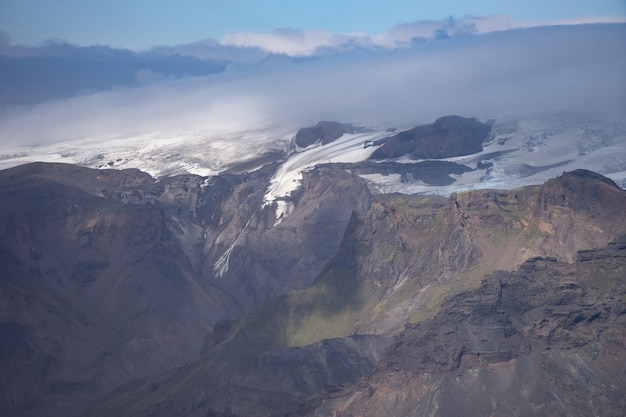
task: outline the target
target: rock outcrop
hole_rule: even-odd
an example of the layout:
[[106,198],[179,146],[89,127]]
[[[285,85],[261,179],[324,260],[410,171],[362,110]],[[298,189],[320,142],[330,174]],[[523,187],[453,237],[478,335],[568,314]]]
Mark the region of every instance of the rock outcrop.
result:
[[566,264],[551,258],[531,258],[515,272],[496,272],[484,280],[478,289],[460,293],[446,300],[438,314],[431,320],[407,327],[374,372],[359,382],[332,394],[318,394],[293,415],[322,416],[383,416],[390,410],[398,417],[415,415],[446,416],[470,415],[527,416],[620,416],[626,408],[626,364],[626,303],[626,235],[604,248],[580,253],[575,264]]
[[378,159],[393,158],[408,155],[414,159],[438,159],[473,154],[481,151],[483,142],[487,137],[490,131],[490,127],[474,118],[465,118],[458,116],[446,116],[438,119],[433,124],[416,127],[410,130],[401,132],[385,140],[383,145],[372,154],[371,159]]
[[295,138],[295,144],[301,148],[305,148],[319,142],[323,145],[333,142],[344,134],[353,133],[362,133],[367,131],[367,128],[357,127],[351,124],[342,123],[330,121],[321,121],[313,127],[303,128],[297,131]]

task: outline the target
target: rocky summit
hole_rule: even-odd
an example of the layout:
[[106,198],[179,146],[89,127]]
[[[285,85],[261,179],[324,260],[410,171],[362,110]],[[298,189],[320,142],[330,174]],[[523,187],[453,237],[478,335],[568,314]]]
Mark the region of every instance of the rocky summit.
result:
[[[269,204],[264,194],[279,164],[272,162],[247,173],[226,172],[209,178],[188,174],[156,179],[138,170],[93,169],[66,164],[27,164],[0,172],[0,416],[334,416],[427,415],[556,416],[623,416],[626,373],[626,192],[609,179],[588,170],[573,170],[539,185],[503,190],[472,190],[444,196],[375,193],[359,174],[369,165],[321,164],[303,171],[299,189]],[[488,133],[489,127],[476,121],[451,118],[411,133],[409,153],[420,155],[435,151],[418,149],[421,138],[431,134],[443,135],[449,154],[464,154],[452,142],[460,138],[468,146]],[[275,210],[279,203],[288,207],[288,216]]]
[[473,118],[466,118],[459,116],[446,116],[438,119],[432,124],[419,126],[382,140],[383,145],[374,152],[371,158],[378,159],[408,155],[414,159],[426,159],[430,158],[439,159],[476,153],[482,151],[482,144],[490,131],[490,126]]
[[334,141],[345,134],[363,133],[369,131],[366,128],[354,126],[353,124],[349,124],[330,121],[321,121],[314,126],[306,128],[299,129],[296,134],[294,140],[295,144],[301,148],[305,148],[317,143],[325,145]]

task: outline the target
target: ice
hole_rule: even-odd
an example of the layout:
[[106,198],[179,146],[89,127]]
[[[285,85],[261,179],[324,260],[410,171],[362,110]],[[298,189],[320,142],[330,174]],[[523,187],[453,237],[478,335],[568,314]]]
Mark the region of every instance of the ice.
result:
[[[607,176],[620,184],[625,184],[624,175],[626,168],[626,126],[609,119],[593,115],[564,113],[550,113],[509,117],[496,121],[492,129],[491,136],[480,153],[464,156],[442,159],[464,165],[476,170],[457,176],[451,175],[455,180],[453,184],[445,186],[433,186],[420,182],[401,182],[399,176],[367,175],[363,177],[381,192],[387,193],[396,192],[407,194],[437,194],[446,196],[452,193],[475,189],[511,189],[523,186],[540,184],[567,171],[581,168],[591,170]],[[403,157],[395,162],[408,163],[423,162]],[[489,169],[476,169],[479,162],[490,164]]]
[[209,129],[188,131],[140,133],[118,137],[98,137],[44,145],[0,149],[0,170],[31,162],[59,162],[75,164],[92,168],[136,168],[148,173],[155,177],[160,177],[188,173],[204,176],[217,175],[233,164],[252,160],[274,150],[284,150],[289,144],[296,129],[269,125],[245,130]]
[[374,141],[388,135],[387,132],[373,132],[354,134],[345,134],[333,142],[323,145],[319,144],[310,146],[288,158],[278,169],[270,181],[270,185],[264,197],[264,206],[270,205],[277,200],[275,216],[278,223],[288,216],[289,212],[286,205],[280,201],[300,187],[303,172],[320,164],[331,163],[351,163],[360,162],[367,159],[378,147],[374,146],[365,147],[364,143]]
[[372,146],[364,147],[364,143],[377,140],[388,134],[384,132],[371,132],[358,134],[346,134],[335,141],[325,145],[314,145],[296,153],[281,165],[270,181],[271,185],[265,195],[265,203],[269,204],[278,198],[285,197],[298,188],[302,179],[302,172],[323,163],[351,163],[363,161],[369,157],[378,147]]
[[[293,206],[287,204],[289,195],[300,186],[303,172],[318,165],[328,163],[352,163],[366,160],[375,150],[375,146],[364,146],[391,134],[383,128],[368,133],[348,134],[326,145],[317,144],[304,149],[295,149],[292,140],[297,128],[256,122],[245,126],[205,128],[193,130],[141,132],[115,137],[92,137],[59,143],[30,146],[7,146],[0,148],[0,170],[31,162],[64,162],[94,168],[137,168],[157,178],[186,173],[208,177],[216,175],[238,164],[258,158],[269,152],[280,152],[289,157],[277,168],[264,195],[264,205],[275,205],[277,224],[288,216]],[[399,175],[362,175],[380,192],[423,193],[447,195],[453,192],[482,188],[509,189],[525,185],[539,184],[566,171],[581,168],[592,170],[611,178],[623,186],[626,182],[626,124],[601,116],[583,113],[555,113],[510,116],[496,120],[481,152],[470,155],[444,159],[474,169],[462,175],[452,177],[456,182],[446,186],[432,186],[419,181],[402,182]],[[422,162],[402,157],[393,160],[402,163]]]

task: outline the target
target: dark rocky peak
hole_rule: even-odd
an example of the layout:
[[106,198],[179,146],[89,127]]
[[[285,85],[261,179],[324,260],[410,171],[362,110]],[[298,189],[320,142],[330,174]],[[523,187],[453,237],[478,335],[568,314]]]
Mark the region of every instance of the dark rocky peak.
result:
[[587,211],[604,207],[611,207],[622,210],[626,203],[626,197],[620,187],[611,180],[597,173],[582,169],[578,169],[570,172],[565,172],[560,176],[546,182],[541,188],[540,196],[543,205],[551,204],[570,207],[579,211],[583,210]]
[[459,175],[473,170],[467,166],[447,161],[429,161],[431,160],[412,163],[406,163],[391,161],[385,161],[379,162],[367,161],[349,164],[345,164],[344,167],[359,175],[376,174],[386,175],[395,174],[400,174],[400,180],[404,183],[409,183],[413,181],[422,181],[427,184],[436,186],[449,185],[456,181],[450,175]]
[[591,182],[598,181],[603,182],[610,186],[617,188],[620,188],[614,181],[598,173],[584,169],[576,169],[576,170],[565,172],[560,176],[556,179],[565,185],[574,184],[587,184]]
[[483,142],[487,137],[490,131],[490,127],[474,118],[467,118],[452,115],[439,118],[433,124],[420,126],[399,133],[386,139],[384,144],[372,154],[371,159],[380,159],[400,157],[408,154],[415,159],[426,159],[433,158],[438,159],[473,154],[481,151]]
[[295,137],[295,144],[303,149],[320,141],[322,145],[330,143],[340,138],[343,134],[352,133],[362,133],[367,131],[367,129],[361,127],[357,127],[352,124],[341,123],[332,121],[321,121],[313,127],[303,128],[298,131]]

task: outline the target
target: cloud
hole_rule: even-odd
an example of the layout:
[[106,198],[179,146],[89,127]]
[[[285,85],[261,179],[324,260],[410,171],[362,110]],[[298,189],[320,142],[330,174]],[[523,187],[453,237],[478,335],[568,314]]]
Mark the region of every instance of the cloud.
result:
[[[148,85],[96,93],[5,112],[0,117],[0,137],[4,144],[31,144],[88,138],[108,138],[152,132],[170,132],[209,129],[248,129],[252,126],[278,124],[295,128],[313,124],[319,120],[333,120],[361,123],[380,123],[403,127],[429,122],[447,113],[488,118],[522,112],[581,108],[590,101],[596,109],[626,114],[626,57],[622,54],[626,41],[626,24],[593,25],[544,27],[477,34],[410,43],[402,48],[355,49],[336,55],[329,54],[310,60],[284,59],[273,65],[252,66],[209,76],[170,80],[156,80]],[[279,36],[298,38],[296,33],[283,33]]]
[[321,30],[313,31],[305,31],[286,29],[281,29],[266,33],[254,33],[244,32],[227,34],[219,42],[224,45],[250,48],[255,47],[273,53],[285,54],[292,56],[303,56],[313,55],[320,47],[336,47],[341,45],[354,37],[354,35],[343,35]]
[[0,35],[0,103],[0,107],[14,105],[29,105],[48,100],[70,97],[78,93],[101,91],[123,86],[127,87],[170,78],[204,75],[224,71],[228,62],[221,60],[199,59],[195,57],[176,54],[159,54],[152,52],[137,53],[129,50],[112,48],[102,45],[87,47],[82,47],[60,42],[49,42],[41,46],[33,47],[4,43]]
[[302,59],[316,59],[387,50],[412,48],[415,44],[440,38],[473,36],[507,30],[552,25],[574,25],[578,23],[624,21],[621,17],[604,17],[576,19],[554,22],[516,21],[505,15],[483,17],[450,18],[438,21],[421,21],[400,25],[384,33],[372,36],[360,33],[339,34],[326,31],[302,31],[287,29],[275,30],[269,33],[232,33],[219,40],[206,40],[185,45],[158,47],[148,51],[137,52],[100,45],[87,47],[80,47],[62,42],[49,42],[39,46],[11,45],[9,36],[0,31],[0,107],[35,104],[47,101],[122,87],[131,87],[168,79],[205,75],[243,67],[266,66],[281,66],[292,57]]
[[187,44],[170,46],[159,46],[151,49],[150,52],[159,55],[179,55],[190,56],[205,60],[210,60],[225,61],[238,64],[249,64],[258,62],[262,60],[268,55],[268,51],[262,49],[256,46],[248,47],[222,44],[213,39],[207,39]]
[[492,32],[535,27],[603,23],[626,23],[626,17],[585,17],[552,21],[542,21],[516,20],[506,15],[494,15],[483,17],[476,17],[468,16],[458,19],[452,17],[442,20],[430,20],[418,21],[397,26],[383,33],[371,36],[363,33],[348,33],[340,34],[322,30],[306,31],[287,29],[275,30],[269,33],[238,32],[225,35],[218,43],[224,46],[232,46],[248,48],[256,48],[270,53],[285,54],[291,56],[312,56],[323,50],[342,49],[348,47],[374,48],[378,47],[389,48],[407,47],[416,40],[430,40],[440,37],[449,37],[472,34],[484,34]]

